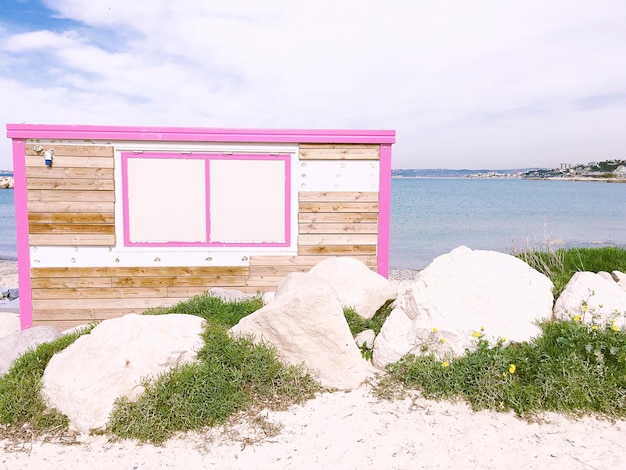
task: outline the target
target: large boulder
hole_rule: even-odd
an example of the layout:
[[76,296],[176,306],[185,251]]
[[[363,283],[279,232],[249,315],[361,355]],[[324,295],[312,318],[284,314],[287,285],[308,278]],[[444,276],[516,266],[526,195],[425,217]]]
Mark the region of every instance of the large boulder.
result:
[[41,344],[53,341],[62,335],[57,330],[50,326],[38,326],[25,330],[16,332],[0,338],[0,376],[6,374],[15,360],[29,350],[37,348]]
[[357,388],[370,376],[366,364],[352,336],[334,289],[325,281],[314,275],[305,273],[290,273],[278,287],[275,298],[261,309],[245,317],[231,329],[231,333],[236,336],[251,335],[256,342],[265,342],[275,347],[280,358],[287,363],[295,365],[304,365],[324,386],[348,390]]
[[551,318],[553,300],[552,283],[548,278],[513,256],[493,251],[473,250],[462,246],[449,253],[436,258],[428,267],[418,274],[414,282],[406,282],[401,285],[399,299],[375,341],[373,360],[374,365],[381,368],[409,353],[417,354],[431,352],[443,357],[447,354],[460,355],[467,349],[475,348],[481,338],[491,343],[527,340],[541,333],[536,321]]
[[365,319],[370,319],[384,304],[397,298],[397,291],[386,278],[373,271],[360,261],[349,257],[331,257],[319,263],[308,272],[325,279],[333,285],[342,306],[353,308],[358,315]]
[[20,318],[18,314],[11,312],[7,312],[3,310],[0,310],[0,338],[20,331]]
[[626,292],[610,275],[588,272],[577,272],[572,277],[555,303],[554,308],[554,316],[558,319],[566,319],[579,318],[586,323],[605,323],[613,319],[619,318],[623,326],[626,313]]
[[68,416],[71,429],[81,432],[104,428],[117,398],[125,397],[131,400],[136,399],[143,391],[142,380],[156,376],[175,366],[193,361],[196,357],[196,353],[203,345],[202,333],[204,325],[203,319],[191,315],[175,314],[154,316],[130,314],[123,317],[104,321],[95,327],[90,334],[83,335],[67,348],[53,356],[44,373],[42,391],[44,397],[49,404]]
[[616,271],[612,271],[612,276],[614,279],[622,289],[626,290],[626,274],[622,272],[615,270]]

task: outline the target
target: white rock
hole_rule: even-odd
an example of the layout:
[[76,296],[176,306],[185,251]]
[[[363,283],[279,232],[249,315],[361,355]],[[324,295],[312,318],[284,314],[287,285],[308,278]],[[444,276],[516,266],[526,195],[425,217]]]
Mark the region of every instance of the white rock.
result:
[[472,333],[480,333],[494,345],[500,337],[510,341],[525,341],[540,333],[536,321],[550,318],[553,300],[551,281],[545,276],[531,268],[524,262],[510,255],[491,251],[473,250],[463,246],[437,258],[417,276],[413,284],[404,284],[394,310],[385,323],[375,342],[373,358],[374,365],[381,368],[409,353],[422,353],[424,349],[441,356],[447,353],[458,355],[463,354],[466,348],[475,348],[478,338],[472,337]]
[[193,361],[203,344],[201,335],[205,322],[198,316],[175,314],[154,316],[130,314],[123,317],[104,321],[95,327],[90,334],[82,336],[69,347],[53,356],[44,372],[42,394],[48,403],[69,417],[71,429],[81,432],[104,428],[109,418],[115,400],[120,396],[134,400],[143,392],[142,379],[156,376],[177,365]]
[[[554,308],[554,316],[558,319],[571,319],[581,314],[583,322],[590,323],[595,319],[596,323],[603,323],[621,315],[620,323],[624,326],[624,314],[626,310],[626,290],[622,289],[614,280],[610,280],[599,274],[588,272],[577,272],[572,277],[555,303]],[[586,310],[582,307],[586,304]]]
[[622,289],[626,290],[626,274],[622,272],[615,270],[617,271],[612,271],[612,274],[614,279]]
[[56,329],[50,326],[37,326],[21,331],[16,332],[0,338],[0,376],[7,373],[15,360],[29,350],[37,348],[40,344],[53,341],[62,335]]
[[269,303],[273,300],[275,296],[275,292],[273,291],[269,291],[271,292],[266,292],[262,294],[262,301],[263,305],[267,305]]
[[19,314],[12,313],[8,312],[0,312],[0,338],[20,331],[20,319]]
[[361,332],[356,335],[354,339],[356,345],[360,348],[363,346],[369,350],[373,349],[376,334],[374,330],[370,329]]
[[387,302],[396,298],[397,291],[386,278],[373,271],[360,261],[349,257],[332,257],[319,263],[308,272],[327,280],[333,285],[342,306],[354,308],[355,312],[365,319],[369,319]]
[[211,296],[216,297],[220,299],[224,302],[236,302],[249,299],[253,297],[253,295],[245,293],[241,291],[232,289],[227,289],[215,287],[209,290],[208,293]]
[[611,274],[607,272],[603,271],[601,271],[597,273],[597,274],[604,279],[610,282],[615,282],[615,280]]
[[278,287],[274,300],[259,310],[244,318],[230,330],[233,335],[252,335],[256,342],[264,341],[275,347],[280,358],[289,364],[298,365],[303,364],[324,386],[348,390],[357,388],[371,376],[352,336],[333,288],[326,282],[316,276],[304,273],[290,273]]

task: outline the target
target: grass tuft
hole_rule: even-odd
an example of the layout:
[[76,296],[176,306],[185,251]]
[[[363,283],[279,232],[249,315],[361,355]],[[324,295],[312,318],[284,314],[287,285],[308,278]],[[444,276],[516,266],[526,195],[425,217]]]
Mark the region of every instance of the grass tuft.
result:
[[536,251],[531,250],[515,252],[515,256],[524,261],[533,268],[549,277],[555,286],[554,291],[555,298],[558,298],[573,275],[579,271],[599,272],[616,270],[626,272],[626,249],[615,247],[604,247],[600,248],[579,248]]
[[235,413],[254,407],[282,407],[311,398],[321,387],[302,368],[282,365],[278,360],[274,349],[264,344],[253,344],[249,338],[233,339],[222,327],[209,324],[204,334],[205,345],[198,355],[198,362],[173,369],[156,379],[145,383],[145,392],[135,403],[124,399],[118,400],[108,427],[109,432],[121,438],[133,438],[145,442],[160,443],[172,436],[175,432],[197,430],[223,423]]
[[385,321],[393,309],[393,302],[388,302],[379,309],[371,319],[365,319],[356,313],[354,309],[350,308],[344,308],[344,315],[349,326],[353,337],[366,330],[371,329],[378,335]]
[[220,325],[226,328],[230,328],[239,322],[242,318],[259,309],[264,305],[260,296],[252,297],[248,299],[238,301],[226,302],[217,297],[205,293],[177,304],[171,307],[161,307],[148,310],[144,314],[157,315],[176,313],[180,313],[198,316],[213,324]]
[[63,432],[67,430],[68,422],[65,416],[48,408],[40,394],[43,374],[48,363],[54,354],[64,349],[71,344],[80,336],[90,330],[86,330],[63,336],[54,341],[39,345],[36,349],[28,351],[16,360],[7,374],[0,378],[0,423],[16,428],[27,424],[35,436],[47,433]]
[[478,349],[461,357],[438,360],[433,356],[407,356],[388,368],[393,379],[409,388],[421,390],[425,397],[439,399],[465,399],[474,409],[513,410],[519,415],[528,417],[543,411],[551,411],[569,414],[594,414],[612,418],[626,418],[626,332],[615,328],[611,322],[601,327],[572,320],[541,323],[542,335],[528,342],[512,344],[505,348],[501,344],[492,347],[480,340]]

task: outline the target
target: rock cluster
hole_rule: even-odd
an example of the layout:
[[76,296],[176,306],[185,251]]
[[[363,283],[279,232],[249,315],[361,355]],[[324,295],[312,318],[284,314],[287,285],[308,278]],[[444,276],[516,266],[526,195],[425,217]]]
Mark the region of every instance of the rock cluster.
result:
[[5,176],[7,177],[0,177],[0,189],[10,189],[14,188],[14,178],[9,176]]
[[[352,258],[332,258],[321,262],[307,273],[292,273],[282,281],[273,295],[264,296],[265,306],[244,318],[230,330],[233,336],[250,335],[254,340],[270,343],[285,362],[305,366],[324,386],[346,390],[355,389],[389,364],[408,354],[435,354],[443,358],[461,354],[476,347],[479,340],[503,344],[528,340],[540,333],[537,322],[550,319],[574,319],[591,323],[611,322],[618,327],[626,328],[626,273],[577,273],[553,305],[552,281],[515,257],[497,252],[473,250],[463,246],[437,258],[425,269],[391,282]],[[197,317],[173,314],[161,316],[132,315],[105,321],[52,358],[44,374],[42,392],[48,403],[67,415],[73,429],[83,432],[104,427],[117,397],[133,399],[143,390],[142,380],[155,376],[174,366],[193,360],[202,340],[203,321]],[[0,376],[7,371],[15,359],[27,349],[57,337],[59,333],[48,327],[39,327],[0,338]],[[392,301],[393,309],[377,336],[373,330],[366,330],[353,339],[343,312],[348,306],[366,321]],[[210,293],[226,300],[237,300],[247,296],[239,292],[218,289]],[[363,355],[362,347],[371,350]],[[363,356],[372,356],[371,362]]]

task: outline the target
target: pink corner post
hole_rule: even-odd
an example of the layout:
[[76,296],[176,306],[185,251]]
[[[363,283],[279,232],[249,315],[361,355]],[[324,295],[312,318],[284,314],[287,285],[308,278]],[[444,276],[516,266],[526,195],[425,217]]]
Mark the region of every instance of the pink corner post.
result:
[[18,265],[18,276],[20,291],[19,301],[20,305],[20,322],[22,330],[32,327],[32,303],[30,269],[30,252],[28,234],[28,219],[26,173],[25,158],[25,141],[22,139],[13,139],[13,146],[14,180],[14,193],[16,228],[16,241]]

